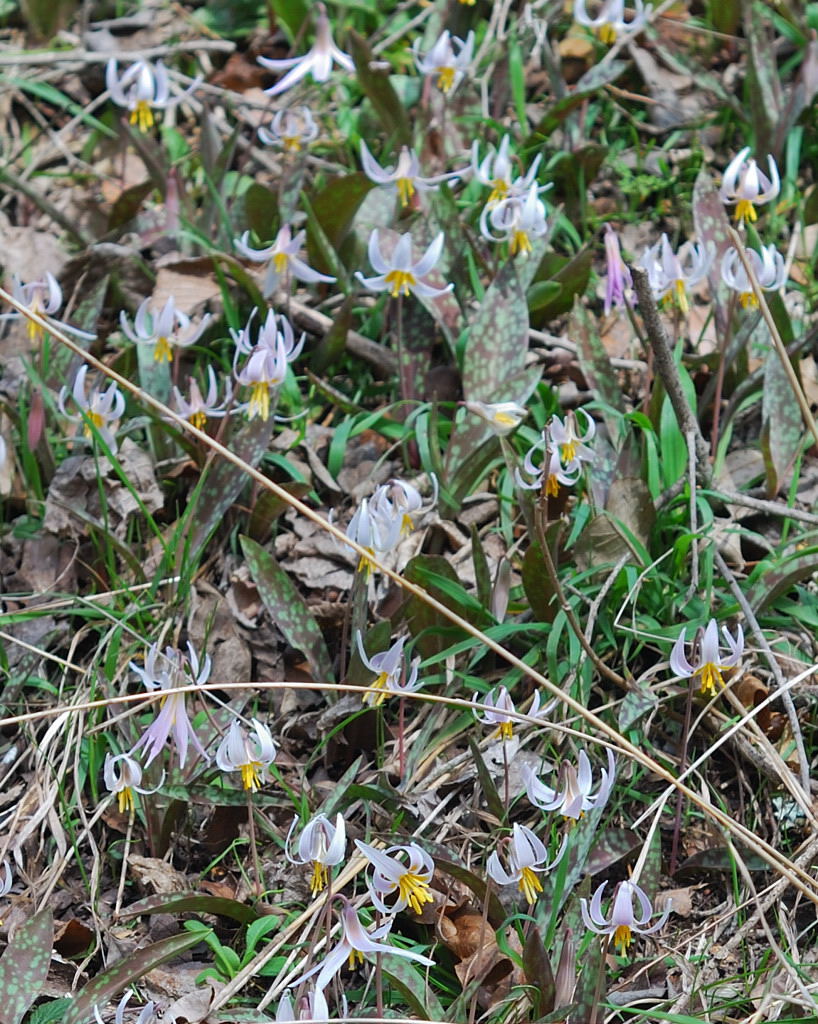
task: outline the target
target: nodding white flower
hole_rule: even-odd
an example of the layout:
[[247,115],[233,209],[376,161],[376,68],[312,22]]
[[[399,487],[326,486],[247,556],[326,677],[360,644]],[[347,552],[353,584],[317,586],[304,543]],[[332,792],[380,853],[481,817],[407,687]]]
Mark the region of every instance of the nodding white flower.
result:
[[487,872],[494,881],[501,885],[517,884],[519,889],[529,904],[536,903],[537,893],[542,892],[543,886],[536,873],[552,870],[560,861],[566,851],[568,835],[564,836],[560,849],[553,860],[549,860],[548,852],[545,846],[530,828],[514,823],[512,831],[512,838],[505,840],[508,869],[504,868],[498,852],[492,852],[487,861]]
[[544,236],[548,229],[545,203],[537,197],[539,190],[537,184],[532,184],[524,198],[509,196],[492,206],[486,205],[481,213],[480,220],[480,231],[484,238],[493,242],[508,241],[510,256],[520,253],[527,256],[532,250],[532,240]]
[[[364,498],[350,521],[346,531],[347,537],[365,549],[372,558],[380,558],[395,547],[401,536],[401,518],[395,515],[391,505],[382,503],[370,503]],[[372,562],[368,556],[361,555],[357,568],[359,572],[365,571],[368,577],[373,567]]]
[[[193,685],[201,686],[207,681],[211,668],[211,658],[206,654],[200,665],[199,658],[191,644],[187,643],[188,655],[175,648],[166,647],[163,654],[156,643],[149,648],[143,667],[131,661],[129,666],[140,678],[147,689],[167,691]],[[132,750],[131,755],[144,746],[148,755],[145,761],[145,768],[161,753],[172,731],[179,758],[180,767],[184,768],[189,742],[203,759],[209,759],[191,725],[187,712],[184,693],[168,693],[161,703],[159,712]]]
[[587,423],[584,433],[579,433],[576,415],[570,410],[566,415],[564,422],[554,415],[549,423],[548,428],[550,437],[559,454],[560,459],[563,465],[569,465],[575,461],[594,461],[594,451],[587,446],[587,442],[591,441],[595,434],[595,421],[586,413],[582,414]]
[[[155,1012],[155,1005],[153,1001],[149,1001],[142,1009],[137,1017],[136,1024],[146,1024],[153,1019]],[[133,993],[129,990],[123,996],[117,1006],[115,1013],[114,1024],[124,1024],[124,1012],[127,1004]],[[94,1014],[97,1024],[104,1024],[97,1005],[95,1003],[94,1008]]]
[[754,223],[758,218],[755,206],[764,204],[777,197],[780,191],[780,178],[776,163],[772,155],[768,155],[769,178],[759,169],[754,159],[747,159],[751,147],[745,147],[733,159],[726,168],[719,194],[723,202],[736,205],[734,219],[741,224],[746,220]]
[[687,290],[695,286],[706,276],[713,258],[713,249],[686,241],[679,248],[675,255],[666,234],[662,234],[660,241],[653,246],[646,249],[641,259],[640,264],[646,272],[654,295],[658,300],[669,298],[673,299],[682,313],[687,313],[689,309]]
[[[582,462],[577,458],[563,466],[559,452],[546,427],[540,439],[526,454],[523,461],[523,472],[532,478],[527,481],[520,470],[515,470],[515,478],[518,485],[524,489],[532,490],[536,489],[543,490],[547,497],[558,496],[560,484],[572,487],[578,480],[582,472]],[[542,451],[543,457],[539,466],[535,460]]]
[[104,782],[109,792],[117,796],[119,812],[134,811],[134,792],[144,795],[150,795],[158,791],[164,780],[164,773],[158,786],[153,789],[147,789],[141,788],[142,776],[142,768],[133,757],[126,753],[115,756],[108,752],[105,759],[103,771]]
[[498,436],[504,436],[512,432],[520,424],[527,414],[526,407],[516,402],[485,403],[478,401],[466,401],[462,404],[471,412],[483,419]]
[[[495,151],[493,147],[481,162],[479,158],[479,140],[474,140],[471,151],[471,168],[476,179],[482,184],[493,189],[487,201],[487,206],[492,207],[506,198],[524,198],[534,183],[542,154],[537,154],[531,166],[524,176],[519,176],[515,179],[513,174],[514,164],[509,154],[510,140],[507,135],[502,138],[499,148]],[[540,192],[549,186],[541,186]]]
[[412,49],[416,65],[422,75],[437,75],[437,84],[439,89],[446,94],[455,90],[468,71],[472,60],[474,44],[474,32],[470,31],[465,41],[457,37],[452,37],[447,29],[438,38],[430,50],[424,56],[420,51],[420,39],[416,39]]
[[[482,714],[476,714],[477,719],[486,725],[498,725],[496,734],[504,740],[512,739],[514,722],[520,722],[516,717],[516,707],[505,686],[501,685],[497,691],[493,689],[486,695],[480,703],[484,710]],[[540,691],[535,691],[531,705],[526,714],[531,717],[544,716],[553,707],[554,701],[549,702],[544,708],[540,709]]]
[[623,308],[627,300],[627,290],[632,288],[632,279],[630,271],[622,258],[619,240],[618,236],[610,224],[605,224],[606,278],[606,290],[604,306],[604,312],[607,317],[613,307]]
[[232,397],[232,387],[229,381],[226,382],[224,401],[218,403],[218,392],[216,376],[211,365],[207,367],[208,380],[208,387],[207,394],[203,395],[198,383],[193,377],[189,378],[190,398],[186,399],[175,385],[172,392],[175,410],[178,414],[200,430],[204,428],[208,417],[222,417],[226,415],[226,407]]
[[688,678],[693,677],[700,681],[702,695],[716,695],[717,687],[724,687],[723,671],[736,666],[742,657],[744,649],[744,637],[741,625],[737,626],[735,637],[731,636],[726,626],[722,626],[722,633],[730,653],[723,657],[720,651],[718,626],[715,619],[710,619],[699,644],[698,659],[695,665],[690,663],[685,654],[685,642],[686,628],[684,628],[674,645],[670,658],[670,667],[677,676]]
[[592,18],[587,14],[585,0],[574,0],[574,16],[577,23],[595,29],[600,41],[609,45],[614,43],[618,34],[625,32],[634,33],[644,27],[652,10],[651,4],[645,7],[642,0],[635,0],[634,17],[629,21],[625,20],[624,0],[603,0],[597,15]]
[[418,489],[411,484],[393,477],[385,484],[378,487],[372,496],[371,505],[376,514],[386,518],[392,517],[400,520],[401,536],[409,536],[415,528],[414,517],[433,508],[438,499],[438,483],[435,475],[431,474],[433,492],[428,506],[424,507],[423,500]]
[[434,189],[442,182],[457,179],[463,175],[464,171],[456,171],[430,177],[421,177],[419,159],[415,152],[406,146],[402,146],[396,166],[385,169],[376,161],[362,139],[360,144],[362,168],[365,174],[371,181],[380,186],[396,186],[402,207],[406,207],[412,199],[416,191],[423,192]]
[[62,387],[58,396],[58,407],[62,415],[72,422],[84,424],[84,436],[92,440],[94,427],[112,453],[117,453],[117,444],[113,427],[123,414],[125,407],[125,400],[115,382],[111,382],[105,391],[93,387],[86,395],[86,377],[88,369],[87,364],[83,364],[77,372],[71,392],[74,402],[80,411],[80,415],[68,413],[65,405],[68,394],[68,387]]
[[286,992],[280,999],[275,1017],[276,1024],[287,1024],[298,1021],[329,1021],[329,1009],[323,990],[316,987],[301,997],[297,1016],[290,996]]
[[188,316],[176,308],[174,296],[169,296],[160,312],[150,312],[151,298],[145,299],[137,308],[132,328],[125,312],[120,312],[120,324],[123,332],[133,343],[154,345],[154,360],[160,362],[173,360],[173,347],[185,348],[195,343],[201,336],[208,325],[212,314],[205,314],[198,324],[193,324]]
[[[409,907],[416,915],[421,915],[424,904],[434,902],[429,886],[435,869],[431,856],[415,843],[391,846],[382,851],[357,839],[356,846],[367,858],[374,869],[368,880],[369,891],[374,906],[383,913],[394,914]],[[397,896],[390,904],[386,904],[385,898]]]
[[324,814],[318,814],[305,825],[298,842],[296,854],[291,853],[291,841],[293,832],[299,821],[297,817],[292,821],[285,844],[285,857],[293,864],[311,864],[313,869],[310,884],[311,894],[316,895],[328,886],[329,878],[329,868],[341,863],[344,857],[346,848],[346,832],[345,821],[342,814],[337,813],[334,826]]
[[[17,275],[12,275],[12,284],[11,293],[17,301],[39,316],[52,321],[55,327],[82,339],[93,340],[97,335],[79,329],[56,319],[52,316],[60,309],[63,301],[62,291],[55,277],[47,271],[44,279],[24,284]],[[42,337],[43,329],[32,320],[27,319],[26,327],[29,340],[33,343]],[[16,310],[0,315],[0,320],[24,318],[24,314]]]
[[[665,924],[672,906],[669,900],[661,917],[650,927],[645,927],[654,913],[647,895],[640,886],[629,880],[621,881],[616,890],[610,919],[606,920],[602,912],[602,895],[608,883],[604,882],[597,888],[590,902],[590,911],[587,898],[580,899],[583,920],[587,928],[598,934],[613,935],[615,948],[619,949],[620,955],[625,956],[634,931],[640,934],[651,934],[657,931]],[[634,898],[639,902],[639,913],[634,912]]]
[[434,966],[434,961],[423,955],[382,942],[391,929],[392,917],[376,929],[368,930],[362,924],[355,909],[346,897],[339,894],[335,898],[344,904],[340,913],[342,928],[342,939],[327,955],[322,963],[318,964],[294,981],[291,985],[296,986],[316,973],[315,988],[323,991],[346,962],[352,970],[357,964],[363,963],[365,954],[391,954],[408,959],[426,966]]
[[113,58],[106,64],[106,86],[114,103],[130,111],[130,124],[137,126],[140,132],[147,132],[155,123],[154,110],[167,109],[177,105],[200,84],[201,79],[197,79],[179,96],[171,98],[168,72],[160,60],[155,64],[139,59],[119,75],[117,60]]
[[[260,328],[256,345],[251,342],[251,326],[257,310],[253,310],[246,326],[240,332],[230,331],[236,346],[233,367],[234,375],[238,383],[251,388],[250,401],[238,408],[246,411],[249,419],[259,416],[266,421],[270,414],[270,396],[285,380],[288,363],[293,361],[300,353],[304,343],[305,335],[296,343],[292,327],[286,317],[269,311],[264,323]],[[250,356],[241,370],[237,369],[238,360],[243,355]]]
[[4,878],[0,883],[0,898],[6,896],[10,891],[12,887],[14,879],[10,864],[8,860],[3,860]]
[[423,684],[418,681],[418,669],[420,658],[413,659],[407,679],[403,650],[406,640],[405,636],[400,638],[386,651],[368,657],[363,646],[360,630],[356,630],[355,638],[360,657],[364,665],[378,677],[371,685],[377,692],[370,692],[363,695],[363,703],[379,707],[389,693],[402,694],[416,691]]
[[282,59],[257,58],[258,62],[267,69],[276,72],[283,71],[287,72],[275,85],[264,91],[270,96],[275,96],[289,89],[309,73],[316,82],[324,82],[329,79],[334,62],[349,72],[354,71],[354,63],[351,57],[336,46],[332,36],[331,26],[323,3],[316,3],[317,12],[315,40],[313,47],[301,57]]
[[[773,291],[782,288],[787,279],[787,271],[782,255],[772,243],[766,247],[762,247],[760,253],[751,248],[745,248],[746,255],[761,289]],[[739,293],[739,300],[742,308],[757,308],[758,302],[749,277],[742,262],[738,250],[732,247],[723,254],[721,269],[721,278],[728,287]]]
[[304,245],[306,231],[299,231],[293,237],[291,227],[286,224],[280,228],[272,245],[261,249],[254,249],[249,244],[250,232],[246,230],[240,238],[234,241],[235,248],[245,259],[258,263],[269,262],[263,288],[263,293],[267,298],[274,293],[281,277],[288,274],[305,283],[325,282],[330,283],[336,281],[335,277],[323,274],[311,268],[297,255]]
[[546,811],[556,810],[561,812],[563,816],[578,819],[587,811],[606,806],[615,778],[615,758],[609,747],[607,751],[608,765],[607,770],[602,769],[598,790],[593,793],[593,775],[590,761],[584,750],[580,750],[578,756],[578,769],[568,762],[563,762],[560,771],[561,788],[553,789],[540,781],[530,766],[524,766],[522,773],[528,798],[536,806]]
[[269,130],[263,126],[258,129],[259,138],[267,145],[274,146],[282,146],[286,151],[297,152],[317,138],[319,129],[308,105],[297,108],[282,109],[276,112],[270,124]]
[[401,234],[389,259],[382,252],[378,229],[371,231],[368,246],[369,259],[378,276],[366,278],[357,270],[356,275],[365,287],[374,292],[389,291],[393,298],[411,293],[423,298],[434,298],[451,291],[454,287],[452,283],[441,289],[433,288],[420,280],[433,269],[440,259],[444,242],[444,233],[438,234],[420,259],[413,262],[411,233]]
[[227,733],[216,751],[216,762],[220,770],[226,772],[241,771],[243,788],[254,793],[261,787],[263,771],[275,760],[277,751],[268,727],[253,717],[251,724],[254,735],[250,735],[236,718],[232,721]]

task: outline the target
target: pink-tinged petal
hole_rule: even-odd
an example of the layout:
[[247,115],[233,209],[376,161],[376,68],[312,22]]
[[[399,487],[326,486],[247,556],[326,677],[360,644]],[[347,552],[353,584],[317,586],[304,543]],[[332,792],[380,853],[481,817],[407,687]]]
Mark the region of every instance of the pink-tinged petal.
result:
[[378,184],[389,184],[392,180],[392,175],[384,171],[372,155],[363,139],[360,141],[360,150],[362,169],[368,178]]
[[298,62],[288,71],[281,80],[272,87],[264,91],[269,96],[273,96],[278,95],[290,88],[307,75],[312,69],[312,62],[303,58]]
[[704,665],[708,664],[719,665],[719,650],[718,627],[715,619],[710,619],[706,628],[700,647],[700,664]]
[[492,879],[500,885],[509,885],[518,881],[520,877],[520,871],[510,875],[505,869],[496,851],[493,851],[488,858],[486,868],[487,872]]
[[[588,901],[584,898],[580,898],[580,905],[583,921],[587,929],[598,934],[608,934],[611,930],[604,921],[597,921],[592,915],[588,908]],[[575,1],[580,3],[580,0]]]
[[383,877],[396,884],[405,871],[401,864],[381,851],[370,845],[360,840],[355,840],[355,845],[367,858]]
[[397,243],[394,249],[391,260],[391,268],[414,273],[414,268],[412,260],[412,239],[410,233],[405,233],[400,235]]
[[740,169],[750,151],[749,146],[741,150],[728,165],[724,173],[722,183],[720,190],[720,196],[723,201],[729,200],[731,196],[735,193],[735,187]]
[[673,647],[670,657],[670,667],[675,676],[688,677],[694,674],[695,669],[688,661],[685,654],[685,641],[686,629],[683,628]]
[[301,57],[297,57],[282,59],[265,58],[260,56],[256,58],[258,63],[263,67],[269,70],[276,72],[284,71],[294,67],[302,62],[305,58]]
[[640,908],[640,914],[635,916],[635,921],[637,925],[642,926],[646,924],[651,918],[653,911],[649,898],[642,888],[637,884],[633,882],[629,882],[630,889],[638,901]]
[[744,647],[744,637],[743,630],[740,624],[736,627],[736,635],[734,639],[725,625],[721,629],[726,642],[732,653],[726,658],[722,660],[722,665],[726,667],[732,667],[737,664],[743,655]]
[[616,891],[611,915],[610,924],[614,927],[626,926],[633,927],[636,922],[633,910],[632,900],[633,884],[626,881],[620,884]]
[[553,810],[562,802],[562,798],[556,791],[539,780],[533,770],[527,766],[523,767],[523,777],[529,801],[543,810]]
[[520,868],[531,868],[548,861],[547,849],[538,837],[528,828],[515,823],[513,827],[512,846],[515,861]]
[[390,265],[384,257],[381,250],[378,229],[372,229],[368,243],[368,257],[371,265],[376,272],[380,275],[388,273],[391,268]]
[[590,917],[600,926],[608,924],[603,915],[602,910],[602,900],[604,891],[608,882],[603,882],[595,891],[592,897],[590,905]]
[[324,859],[324,863],[329,866],[334,866],[342,861],[345,853],[346,841],[346,831],[345,820],[342,814],[338,813],[336,816],[335,824],[331,841],[327,849]]
[[653,934],[663,927],[668,918],[672,908],[672,900],[667,900],[664,911],[654,924],[650,927],[646,928],[644,927],[635,929],[642,934]]
[[355,66],[353,59],[349,55],[342,51],[336,46],[332,44],[330,52],[332,59],[348,72],[354,72]]

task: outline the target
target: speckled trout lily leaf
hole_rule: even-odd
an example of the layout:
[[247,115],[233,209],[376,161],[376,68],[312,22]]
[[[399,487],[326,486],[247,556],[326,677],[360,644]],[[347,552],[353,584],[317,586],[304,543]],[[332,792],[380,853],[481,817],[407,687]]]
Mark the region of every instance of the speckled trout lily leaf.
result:
[[240,540],[244,555],[260,596],[274,623],[292,646],[304,653],[314,677],[317,681],[334,682],[335,678],[324,638],[315,620],[291,579],[271,555],[263,548],[247,536],[242,536]]
[[93,1015],[93,1006],[102,1006],[137,980],[166,961],[185,952],[203,940],[202,932],[176,934],[151,944],[126,955],[85,985],[79,992],[63,1018],[63,1024],[85,1024]]
[[0,1024],[18,1024],[39,994],[46,980],[50,963],[53,941],[53,919],[51,911],[47,909],[38,913],[18,928],[0,960]]
[[[778,353],[772,346],[767,325],[763,321],[758,324],[756,338],[763,337],[768,346],[764,364],[764,382],[762,394],[762,415],[761,448],[764,459],[768,497],[773,498],[788,482],[788,474],[801,448],[804,435],[802,416],[789,379]],[[789,344],[795,339],[786,309],[780,295],[774,294],[766,298],[785,345]]]
[[367,42],[356,31],[349,31],[349,43],[359,85],[371,103],[381,122],[387,135],[392,137],[398,146],[411,144],[412,136],[405,107],[399,98],[389,79],[389,67],[381,68],[374,64],[372,53]]
[[718,335],[723,336],[727,326],[727,287],[721,280],[721,266],[723,254],[732,246],[728,235],[729,221],[725,208],[708,170],[704,168],[698,173],[693,192],[693,212],[695,233],[701,244],[713,252],[714,257],[710,264],[707,275],[710,294],[713,298]]
[[121,912],[121,919],[133,918],[145,914],[166,913],[175,914],[188,913],[211,914],[229,918],[243,924],[249,924],[259,916],[252,907],[233,899],[215,896],[205,893],[185,892],[175,893],[156,893],[135,902]]
[[445,1011],[427,983],[421,970],[397,956],[386,956],[382,963],[383,974],[399,990],[419,1019],[434,1021],[444,1021]]

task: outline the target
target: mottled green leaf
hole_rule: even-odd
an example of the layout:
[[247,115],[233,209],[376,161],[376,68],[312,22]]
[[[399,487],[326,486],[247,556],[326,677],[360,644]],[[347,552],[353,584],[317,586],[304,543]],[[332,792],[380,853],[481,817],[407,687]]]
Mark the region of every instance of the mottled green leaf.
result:
[[769,153],[778,158],[788,127],[783,114],[783,100],[780,73],[771,31],[771,21],[765,9],[748,2],[743,7],[743,25],[748,51],[747,93],[750,119],[754,129],[756,149],[758,153]]
[[800,551],[776,564],[762,563],[748,590],[747,597],[750,606],[760,612],[788,592],[799,583],[812,578],[818,571],[818,549],[813,548],[807,551]]
[[764,458],[768,497],[773,498],[788,482],[789,472],[802,446],[804,430],[800,409],[794,395],[791,383],[777,351],[771,346],[765,355],[762,400],[761,450]]
[[[574,304],[574,309],[569,323],[568,334],[577,344],[577,354],[581,369],[598,400],[624,415],[627,410],[620,384],[598,332],[595,321],[590,316],[587,309],[577,297]],[[615,437],[621,419],[602,409],[611,436]]]
[[72,999],[69,997],[63,997],[50,1000],[32,1009],[27,1019],[26,1024],[56,1024],[57,1021],[62,1021],[66,1009],[71,1005]]
[[528,931],[523,948],[522,962],[526,980],[531,987],[530,992],[532,1000],[533,1020],[540,1020],[543,1016],[552,1012],[555,1007],[556,986],[551,962],[545,949],[540,929],[533,925]]
[[29,920],[20,925],[13,935],[0,961],[0,1024],[19,1024],[26,1012],[38,996],[45,983],[50,965],[53,941],[53,919],[51,909],[46,909],[36,914]]
[[527,549],[523,559],[522,574],[522,584],[533,614],[538,622],[553,622],[559,607],[554,586],[549,577],[540,544],[532,543]]
[[597,1009],[599,993],[605,992],[605,980],[599,976],[604,970],[602,950],[603,939],[594,935],[586,947],[578,967],[580,971],[573,999],[573,1008],[565,1024],[586,1024],[590,1021],[598,1020]]
[[389,70],[373,66],[372,53],[366,41],[356,31],[350,31],[349,36],[351,51],[354,62],[359,85],[369,100],[383,126],[386,138],[394,138],[396,146],[411,145],[412,139],[406,110],[396,93],[389,79]]
[[147,973],[173,957],[179,956],[202,941],[202,933],[193,934],[185,933],[174,935],[131,952],[97,975],[81,989],[63,1018],[63,1024],[85,1024],[93,1015],[94,1005],[102,1006],[123,990]]
[[613,865],[641,848],[643,840],[631,830],[624,828],[608,828],[601,835],[590,851],[585,867],[586,871],[592,875],[608,871]]
[[273,556],[249,537],[243,535],[240,540],[244,555],[260,596],[273,622],[292,646],[303,652],[317,681],[334,682],[335,678],[324,638],[314,618],[292,580],[276,561]]
[[179,892],[175,893],[157,893],[139,900],[124,909],[120,916],[124,919],[157,913],[181,914],[186,913],[211,914],[229,918],[243,924],[248,924],[258,918],[259,914],[251,907],[236,900],[193,892]]
[[[442,556],[418,555],[411,559],[404,570],[404,577],[411,582],[419,585],[439,601],[482,627],[490,625],[490,617],[462,587],[455,571],[448,560]],[[409,594],[405,606],[407,622],[412,636],[416,638],[418,649],[424,657],[430,657],[443,651],[451,644],[463,639],[465,635],[461,629],[452,625],[447,618],[419,598]],[[480,621],[474,621],[475,612]]]
[[445,1020],[445,1011],[419,968],[398,955],[391,956],[387,954],[382,962],[382,973],[400,992],[409,1004],[411,1009],[416,1016],[423,1020],[440,1021]]
[[646,686],[639,686],[626,694],[619,707],[618,726],[620,732],[624,733],[628,730],[633,728],[635,724],[647,714],[655,709],[658,704],[658,695]]
[[720,337],[726,333],[728,317],[727,300],[727,287],[721,279],[721,268],[723,255],[732,245],[728,235],[729,221],[724,205],[714,184],[709,168],[703,167],[696,179],[693,192],[693,218],[696,235],[700,243],[713,254],[707,275],[710,293],[714,302],[717,331]]

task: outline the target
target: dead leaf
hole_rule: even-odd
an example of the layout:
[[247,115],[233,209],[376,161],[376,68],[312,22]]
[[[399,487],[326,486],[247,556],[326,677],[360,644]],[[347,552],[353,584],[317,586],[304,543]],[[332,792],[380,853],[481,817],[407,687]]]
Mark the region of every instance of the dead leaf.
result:
[[145,889],[149,888],[156,893],[167,893],[184,891],[190,888],[189,884],[185,876],[163,860],[131,854],[128,862],[131,873],[139,885]]
[[66,922],[55,922],[54,948],[61,956],[69,958],[81,955],[94,943],[94,933],[85,924],[73,918]]

